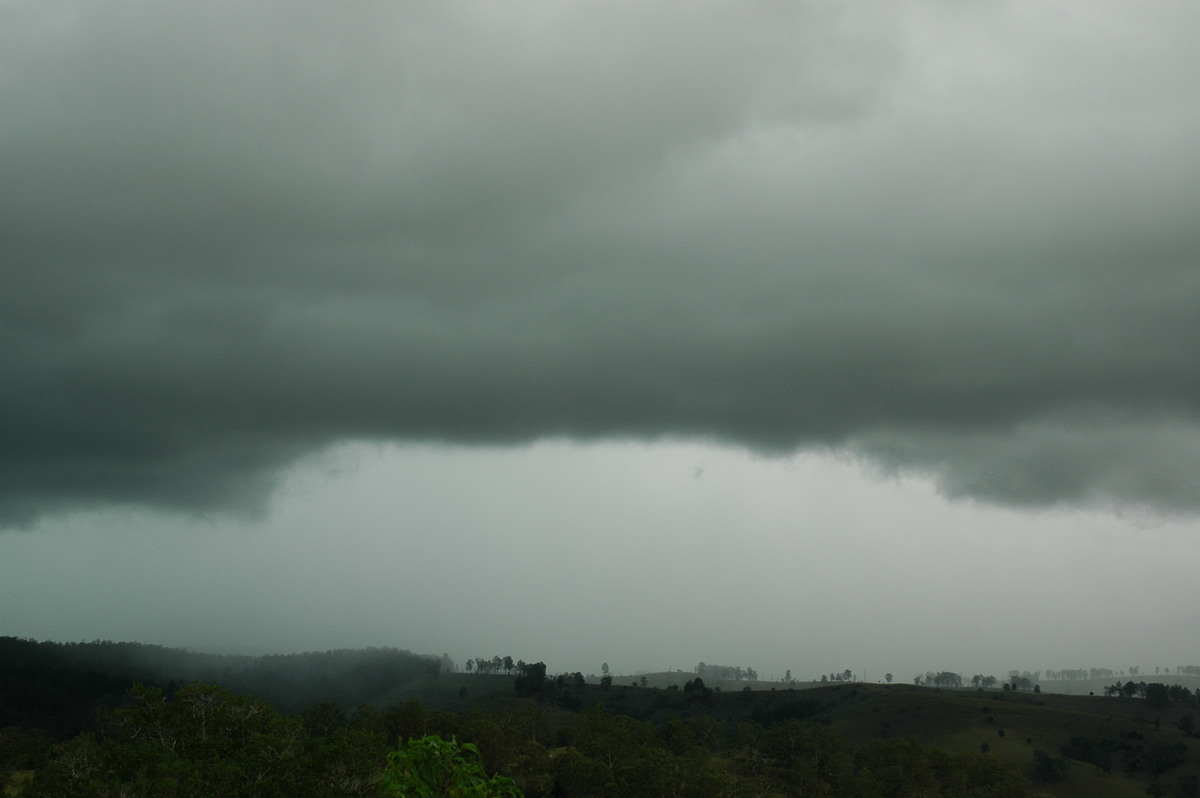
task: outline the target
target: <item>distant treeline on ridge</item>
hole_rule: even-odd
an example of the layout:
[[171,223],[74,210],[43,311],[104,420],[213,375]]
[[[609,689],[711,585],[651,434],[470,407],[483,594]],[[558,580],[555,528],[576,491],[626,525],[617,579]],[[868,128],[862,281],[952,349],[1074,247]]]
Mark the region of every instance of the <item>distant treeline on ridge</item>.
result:
[[29,712],[51,712],[59,716],[49,725],[68,731],[78,724],[70,717],[81,712],[90,717],[88,707],[122,698],[134,682],[154,684],[170,691],[194,680],[215,683],[233,692],[259,696],[283,712],[296,712],[315,702],[329,702],[351,708],[414,678],[454,669],[448,656],[436,657],[390,647],[259,656],[217,655],[141,643],[105,641],[69,643],[42,642],[14,637],[0,637],[0,726],[27,724]]

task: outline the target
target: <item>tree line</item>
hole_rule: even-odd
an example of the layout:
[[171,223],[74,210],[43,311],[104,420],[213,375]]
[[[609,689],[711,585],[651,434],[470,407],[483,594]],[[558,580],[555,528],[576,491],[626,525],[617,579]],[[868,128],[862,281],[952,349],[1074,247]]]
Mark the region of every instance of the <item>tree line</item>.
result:
[[511,655],[495,655],[490,658],[481,656],[468,659],[465,663],[464,668],[467,673],[490,674],[498,674],[502,671],[507,675],[511,674],[514,669],[523,668],[525,664],[523,660],[514,661]]
[[215,683],[239,693],[252,694],[285,711],[298,711],[314,701],[329,701],[355,707],[400,684],[454,668],[448,655],[436,657],[390,647],[257,656],[215,655],[137,643],[102,641],[71,643],[42,642],[12,637],[0,637],[0,725],[35,725],[68,733],[77,732],[90,708],[98,704],[119,702],[131,685],[137,681],[162,687],[169,692],[193,680]]
[[1145,699],[1148,705],[1161,708],[1173,703],[1188,705],[1198,703],[1198,695],[1186,686],[1178,684],[1167,684],[1155,682],[1148,683],[1144,681],[1134,682],[1130,680],[1124,683],[1118,682],[1104,687],[1104,695],[1130,698],[1136,697]]
[[699,662],[694,669],[697,677],[718,681],[722,680],[731,681],[758,681],[758,672],[751,667],[720,665],[711,665],[704,662]]

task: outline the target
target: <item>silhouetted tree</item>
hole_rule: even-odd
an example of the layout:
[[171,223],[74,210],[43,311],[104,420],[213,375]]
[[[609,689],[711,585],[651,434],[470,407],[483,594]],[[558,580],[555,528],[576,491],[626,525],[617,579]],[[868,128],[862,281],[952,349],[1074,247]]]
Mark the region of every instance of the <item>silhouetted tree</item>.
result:
[[698,677],[685,683],[683,690],[686,696],[692,699],[698,700],[704,703],[711,703],[713,690],[707,687],[701,677]]
[[1146,686],[1145,695],[1146,702],[1148,706],[1156,708],[1166,708],[1170,702],[1170,695],[1168,687],[1162,683],[1151,683]]
[[943,671],[934,675],[932,682],[936,687],[958,688],[962,686],[962,680],[960,675],[956,673],[947,671]]
[[514,688],[518,695],[535,695],[541,691],[545,683],[546,671],[546,666],[544,662],[527,664],[515,681]]

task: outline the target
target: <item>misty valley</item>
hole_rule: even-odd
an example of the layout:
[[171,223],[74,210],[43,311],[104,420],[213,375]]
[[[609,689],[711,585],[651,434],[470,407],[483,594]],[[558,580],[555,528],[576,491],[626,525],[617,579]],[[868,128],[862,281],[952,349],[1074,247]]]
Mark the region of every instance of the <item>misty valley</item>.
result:
[[545,664],[500,655],[472,657],[465,662],[388,647],[262,656],[219,655],[127,642],[56,643],[0,637],[0,779],[6,796],[341,796],[438,795],[509,796],[997,796],[1200,796],[1200,666],[1086,668],[965,675],[943,670],[866,682],[849,669],[767,682],[751,667],[699,663],[691,670],[619,675],[602,662],[598,673],[548,673]]

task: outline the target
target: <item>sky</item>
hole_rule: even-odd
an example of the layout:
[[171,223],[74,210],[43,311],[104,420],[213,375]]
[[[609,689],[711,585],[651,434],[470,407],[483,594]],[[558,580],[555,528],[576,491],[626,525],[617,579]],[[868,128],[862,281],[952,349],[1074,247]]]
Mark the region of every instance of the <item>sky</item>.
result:
[[944,0],[684,2],[216,2],[186,5],[145,0],[0,0],[0,633],[43,639],[119,639],[254,653],[386,644],[464,658],[506,653],[558,669],[629,672],[712,663],[751,665],[763,674],[1045,668],[1200,663],[1196,558],[1200,553],[1200,146],[1200,55],[1193,44],[1200,8],[1183,0],[961,3]]

